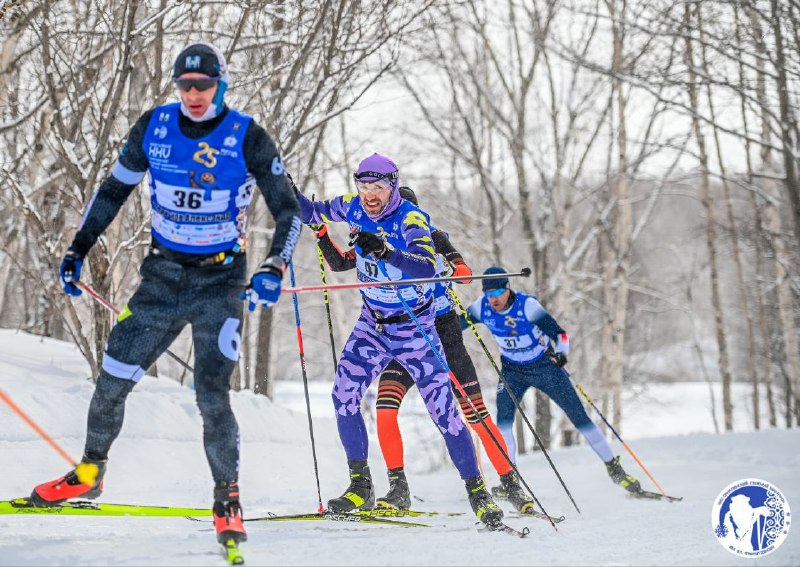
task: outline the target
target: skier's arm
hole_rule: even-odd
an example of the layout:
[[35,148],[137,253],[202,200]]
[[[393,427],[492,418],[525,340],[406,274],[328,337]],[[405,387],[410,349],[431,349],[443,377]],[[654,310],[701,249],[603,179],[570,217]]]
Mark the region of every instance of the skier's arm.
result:
[[434,277],[436,266],[433,245],[431,238],[429,225],[425,215],[416,209],[407,213],[402,222],[401,230],[407,246],[407,250],[392,249],[388,251],[388,257],[386,261],[406,274],[416,278]]
[[527,320],[536,325],[550,340],[553,345],[555,352],[559,352],[565,355],[569,354],[569,338],[566,332],[535,298],[529,296],[526,300],[524,309]]
[[[477,324],[481,322],[480,313],[480,307],[481,299],[478,299],[466,308],[466,313],[462,313],[459,315],[459,319],[462,331],[470,327],[469,322]],[[469,316],[469,321],[467,319]]]
[[[453,266],[454,270],[452,276],[467,276],[472,275],[472,271],[466,263],[458,250],[456,250],[450,241],[448,234],[435,228],[431,233],[435,252],[443,255]],[[456,282],[468,284],[472,280],[460,280]]]
[[291,261],[292,253],[297,243],[301,230],[300,209],[291,186],[286,176],[285,171],[275,144],[265,130],[253,121],[251,121],[243,143],[243,150],[246,167],[253,176],[275,221],[275,231],[267,258],[279,257],[287,264]]
[[341,222],[347,220],[347,213],[351,205],[358,197],[357,193],[346,194],[327,201],[313,201],[309,199],[301,193],[297,186],[292,183],[296,198],[300,206],[302,223],[309,225],[333,222]]
[[331,238],[327,230],[327,225],[323,224],[318,228],[314,228],[317,238],[317,243],[325,259],[333,271],[338,272],[351,270],[356,268],[356,255],[355,250],[351,248],[347,252],[341,250]]
[[128,197],[145,175],[148,168],[148,159],[142,147],[142,142],[152,113],[152,109],[140,117],[130,131],[126,142],[109,176],[105,178],[92,198],[84,213],[79,229],[70,247],[82,257],[86,256],[97,240],[114,219]]

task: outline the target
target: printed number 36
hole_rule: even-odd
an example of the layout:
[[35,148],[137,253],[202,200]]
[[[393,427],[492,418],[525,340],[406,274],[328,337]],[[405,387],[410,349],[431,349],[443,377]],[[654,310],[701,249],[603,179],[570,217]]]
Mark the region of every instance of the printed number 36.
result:
[[173,202],[176,207],[183,208],[187,207],[191,209],[199,209],[202,205],[202,195],[198,192],[189,192],[181,190],[175,190],[175,199]]

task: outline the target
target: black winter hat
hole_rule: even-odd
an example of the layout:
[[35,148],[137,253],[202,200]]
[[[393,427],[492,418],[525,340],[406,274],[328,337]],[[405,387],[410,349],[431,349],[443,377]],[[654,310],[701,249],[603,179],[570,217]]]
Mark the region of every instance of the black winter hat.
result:
[[173,71],[173,78],[178,78],[181,74],[192,72],[201,73],[213,77],[222,77],[221,63],[215,51],[210,45],[201,43],[196,43],[188,46],[178,55],[175,61]]

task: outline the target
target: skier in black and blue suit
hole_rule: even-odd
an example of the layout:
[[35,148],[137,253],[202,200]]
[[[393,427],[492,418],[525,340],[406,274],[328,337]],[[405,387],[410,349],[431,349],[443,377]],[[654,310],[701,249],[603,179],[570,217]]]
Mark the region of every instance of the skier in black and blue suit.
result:
[[[521,400],[526,391],[532,387],[544,393],[560,407],[604,463],[612,480],[630,492],[635,493],[641,491],[640,482],[625,472],[599,427],[589,418],[574,389],[568,376],[562,367],[566,365],[570,347],[569,336],[534,296],[511,290],[505,268],[493,265],[483,273],[498,276],[481,280],[484,296],[467,306],[467,313],[472,323],[482,323],[490,330],[500,351],[502,375],[517,400]],[[506,442],[510,458],[515,459],[516,443],[513,433],[516,405],[501,380],[497,393],[497,424]],[[504,497],[502,487],[495,487],[492,492],[499,497]],[[462,329],[469,327],[466,319],[462,317]]]
[[[79,229],[61,264],[60,275],[65,292],[73,297],[82,294],[78,284],[85,257],[148,172],[152,212],[151,247],[141,266],[142,281],[110,333],[89,411],[84,456],[77,468],[58,479],[35,486],[31,499],[36,506],[52,506],[71,498],[95,498],[101,494],[109,452],[123,425],[125,399],[150,366],[164,352],[187,324],[191,324],[195,351],[194,380],[197,402],[203,421],[205,453],[215,482],[213,514],[219,541],[246,539],[239,496],[239,429],[229,401],[230,376],[238,360],[243,309],[242,299],[246,299],[250,310],[274,305],[280,297],[281,280],[301,231],[300,210],[273,140],[251,117],[225,106],[224,95],[230,80],[224,56],[214,45],[194,42],[181,51],[174,64],[172,77],[181,101],[149,109],[134,125],[115,165],[89,203]],[[247,283],[246,238],[248,210],[257,185],[277,225],[267,258]]]

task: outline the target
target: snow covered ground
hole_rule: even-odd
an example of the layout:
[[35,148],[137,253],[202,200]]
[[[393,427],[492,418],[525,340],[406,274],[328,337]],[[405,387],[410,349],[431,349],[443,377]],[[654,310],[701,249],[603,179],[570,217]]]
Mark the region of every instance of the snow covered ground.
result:
[[[686,499],[676,504],[631,500],[608,480],[602,465],[588,447],[554,450],[551,455],[583,513],[578,515],[541,454],[526,456],[517,464],[549,512],[568,516],[556,532],[544,521],[508,518],[510,526],[529,526],[532,535],[522,541],[502,534],[478,534],[470,516],[427,520],[434,528],[403,528],[316,522],[249,523],[249,540],[242,548],[250,565],[800,565],[800,536],[796,525],[782,546],[769,556],[751,560],[730,555],[716,540],[711,529],[711,507],[718,493],[735,479],[758,477],[777,485],[797,511],[800,507],[800,430],[776,430],[716,435],[686,425],[692,415],[676,408],[681,436],[637,438],[631,445],[664,489]],[[209,506],[212,483],[202,448],[200,419],[191,390],[171,381],[146,377],[129,398],[125,427],[112,452],[102,501],[160,505]],[[0,516],[0,565],[224,565],[211,526],[182,519]],[[306,414],[295,410],[294,385],[275,403],[247,392],[233,393],[233,404],[242,432],[241,484],[246,515],[313,512],[318,507]],[[73,345],[0,329],[0,386],[74,457],[81,455],[87,409],[92,391],[85,364]],[[15,416],[0,403],[0,500],[28,494],[33,485],[65,473],[69,466]],[[430,467],[432,460],[414,459],[429,444],[438,448],[430,423],[410,410],[400,423],[406,433],[407,467],[418,510],[469,512],[463,485],[452,467]],[[338,495],[347,483],[346,465],[330,407],[320,385],[312,402],[322,496],[324,500]],[[379,494],[387,489],[378,445],[373,445],[370,458]],[[669,415],[669,405],[651,416],[653,431],[665,431],[661,416]],[[644,477],[617,442],[628,470]],[[494,484],[497,475],[487,470],[488,481]]]

